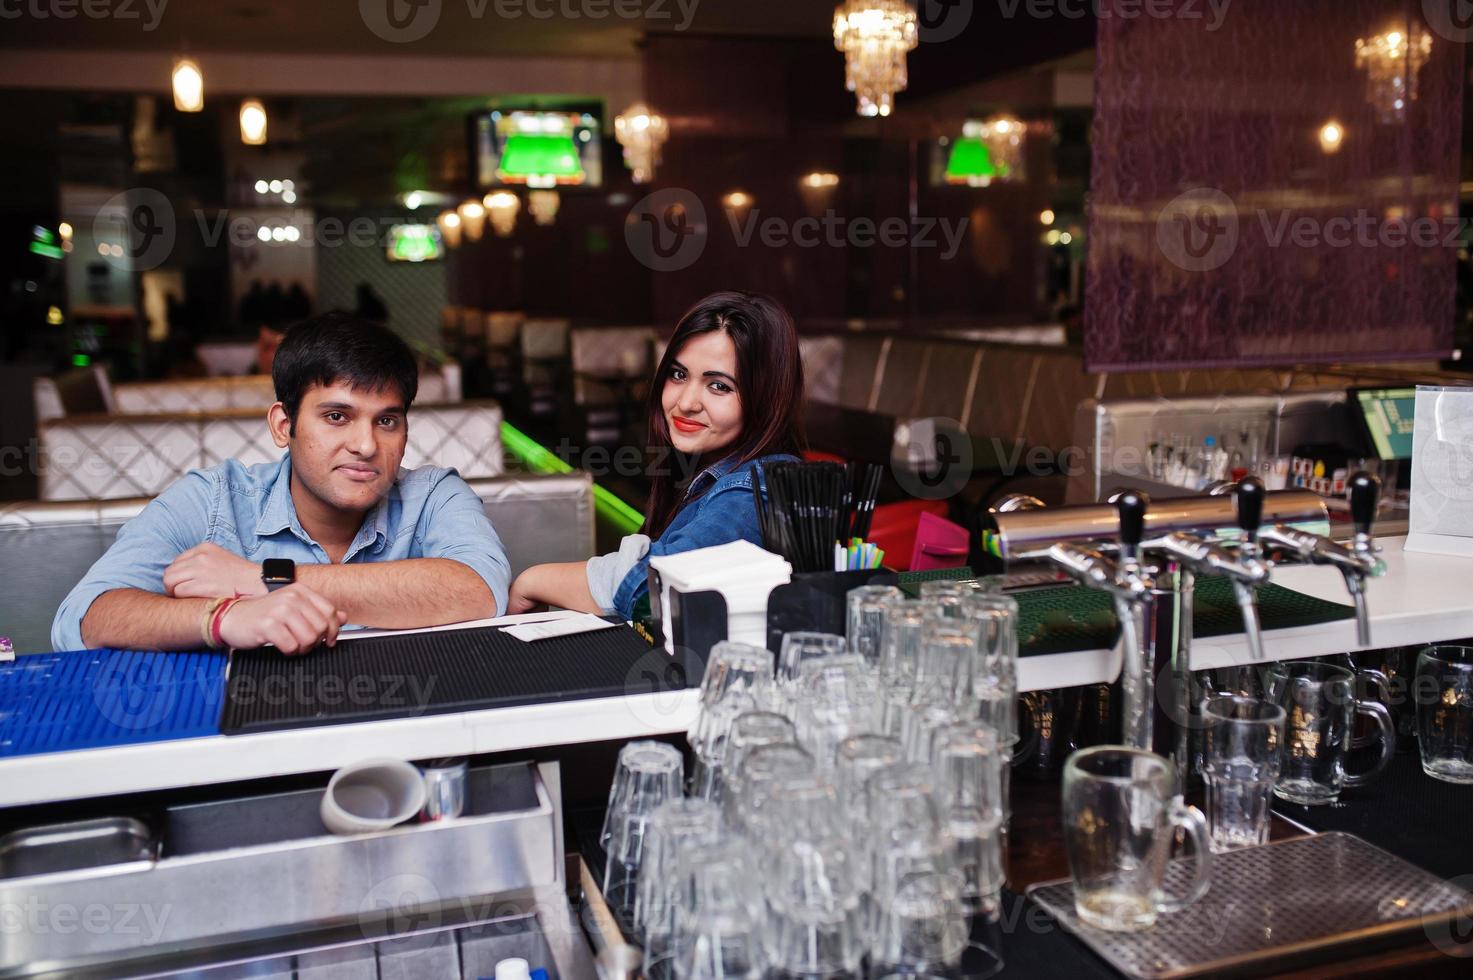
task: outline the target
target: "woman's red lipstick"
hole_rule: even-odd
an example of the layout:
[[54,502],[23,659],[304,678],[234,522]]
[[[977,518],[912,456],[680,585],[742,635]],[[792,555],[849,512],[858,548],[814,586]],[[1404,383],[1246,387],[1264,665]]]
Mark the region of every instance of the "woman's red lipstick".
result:
[[682,432],[687,433],[695,433],[707,427],[705,424],[677,416],[672,416],[672,422],[675,427]]

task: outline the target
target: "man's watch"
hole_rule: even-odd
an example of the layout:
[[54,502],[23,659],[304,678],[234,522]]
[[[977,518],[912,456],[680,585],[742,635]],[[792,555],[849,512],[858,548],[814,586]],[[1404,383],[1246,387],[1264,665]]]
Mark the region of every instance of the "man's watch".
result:
[[272,592],[295,581],[295,564],[293,560],[281,558],[270,558],[262,562],[262,580],[268,591]]

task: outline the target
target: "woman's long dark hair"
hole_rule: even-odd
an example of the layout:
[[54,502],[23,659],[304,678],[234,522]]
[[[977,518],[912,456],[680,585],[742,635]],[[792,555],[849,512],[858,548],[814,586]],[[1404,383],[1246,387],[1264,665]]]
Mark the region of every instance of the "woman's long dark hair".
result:
[[[742,424],[739,438],[715,458],[698,461],[702,468],[728,458],[740,465],[761,456],[778,453],[798,454],[802,445],[803,372],[795,326],[790,316],[777,302],[765,296],[737,291],[724,291],[710,295],[693,306],[679,321],[654,376],[648,397],[648,437],[651,447],[668,448],[672,443],[662,404],[664,387],[671,374],[673,363],[688,340],[698,335],[719,330],[730,336],[737,356],[737,384],[742,406]],[[658,538],[684,504],[684,485],[677,483],[677,466],[656,466],[643,533]]]

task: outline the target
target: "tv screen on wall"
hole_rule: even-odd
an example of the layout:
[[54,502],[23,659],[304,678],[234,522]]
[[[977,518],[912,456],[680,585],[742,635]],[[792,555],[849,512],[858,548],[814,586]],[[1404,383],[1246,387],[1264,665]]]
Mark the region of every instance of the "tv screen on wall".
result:
[[596,108],[583,109],[497,109],[476,114],[472,120],[473,159],[478,187],[524,186],[534,188],[597,187],[602,183],[602,152],[600,119]]

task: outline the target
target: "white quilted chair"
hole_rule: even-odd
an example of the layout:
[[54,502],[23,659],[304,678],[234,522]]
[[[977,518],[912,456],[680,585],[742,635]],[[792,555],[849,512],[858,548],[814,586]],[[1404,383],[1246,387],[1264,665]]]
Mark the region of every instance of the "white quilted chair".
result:
[[[209,413],[134,415],[77,415],[40,423],[41,472],[39,493],[42,500],[104,500],[142,496],[153,497],[191,468],[209,467],[232,457],[248,465],[278,459],[281,451],[272,442],[261,408],[233,409]],[[467,480],[500,476],[504,468],[500,432],[502,413],[498,403],[489,401],[412,407],[404,466],[436,465],[456,468]]]

